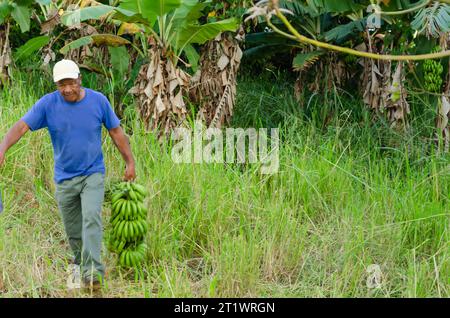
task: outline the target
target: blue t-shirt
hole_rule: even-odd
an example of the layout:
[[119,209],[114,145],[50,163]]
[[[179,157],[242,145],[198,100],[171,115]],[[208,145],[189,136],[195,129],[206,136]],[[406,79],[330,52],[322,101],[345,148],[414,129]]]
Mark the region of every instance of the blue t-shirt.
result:
[[102,124],[109,130],[120,126],[120,121],[114,112],[107,98],[102,94],[90,89],[84,88],[85,96],[81,101],[72,103],[65,101],[58,90],[42,97],[33,106],[22,118],[32,131],[47,127],[53,144],[55,164],[55,174],[54,179],[56,183],[78,176],[92,174],[98,172],[105,173],[101,143]]

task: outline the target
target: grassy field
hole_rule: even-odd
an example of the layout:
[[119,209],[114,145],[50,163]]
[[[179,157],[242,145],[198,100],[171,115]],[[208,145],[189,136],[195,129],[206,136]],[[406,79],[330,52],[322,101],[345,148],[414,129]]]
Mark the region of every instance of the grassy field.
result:
[[[107,284],[103,291],[103,297],[450,297],[450,247],[449,243],[450,189],[450,155],[435,152],[430,141],[434,111],[417,95],[411,99],[414,115],[410,131],[401,135],[391,131],[380,121],[374,124],[358,98],[351,98],[347,92],[337,91],[325,96],[306,96],[306,106],[301,107],[294,101],[291,88],[282,77],[272,79],[268,76],[258,80],[241,77],[233,127],[279,127],[281,132],[279,173],[270,176],[260,174],[258,165],[174,164],[167,146],[160,147],[151,134],[144,131],[132,110],[128,111],[123,123],[128,129],[137,166],[138,182],[151,188],[147,203],[149,210],[148,260],[144,279],[136,280],[131,271],[119,270],[115,267],[116,257],[104,248],[103,254],[107,267]],[[0,170],[0,184],[5,210],[0,216],[0,297],[41,297],[92,296],[86,292],[69,293],[65,290],[66,276],[65,270],[70,253],[54,197],[52,145],[46,130],[28,134],[8,152],[5,164]],[[43,79],[28,81],[18,73],[14,84],[0,93],[0,137],[52,86]],[[104,147],[107,188],[123,176],[124,163],[105,131]],[[380,288],[369,288],[367,284],[372,263],[378,265],[382,272]],[[105,229],[107,233],[110,206],[106,200],[103,211]]]

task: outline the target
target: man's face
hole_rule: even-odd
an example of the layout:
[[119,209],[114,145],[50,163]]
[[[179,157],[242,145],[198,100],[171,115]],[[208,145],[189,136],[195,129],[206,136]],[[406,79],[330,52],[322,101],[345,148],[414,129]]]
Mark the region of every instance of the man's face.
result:
[[81,92],[81,79],[80,77],[77,79],[63,79],[57,82],[56,84],[59,91],[63,97],[67,102],[75,102],[79,99]]

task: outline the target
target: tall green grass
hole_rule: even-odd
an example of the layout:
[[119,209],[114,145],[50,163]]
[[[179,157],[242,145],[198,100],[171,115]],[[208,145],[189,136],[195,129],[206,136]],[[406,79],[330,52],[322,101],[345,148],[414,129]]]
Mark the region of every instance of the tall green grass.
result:
[[[137,164],[137,181],[151,189],[147,203],[149,210],[148,260],[142,279],[136,280],[132,272],[115,268],[115,256],[104,249],[104,259],[107,265],[107,285],[102,292],[105,297],[417,297],[448,297],[450,293],[449,242],[449,211],[450,179],[449,156],[436,151],[430,142],[432,113],[426,114],[406,133],[392,132],[382,120],[374,121],[357,97],[352,98],[348,92],[337,91],[324,95],[305,96],[306,103],[302,107],[293,99],[291,87],[280,78],[240,78],[233,127],[280,127],[281,135],[279,173],[269,176],[259,174],[258,165],[176,164],[171,160],[169,145],[158,145],[152,133],[145,132],[131,106],[122,122],[130,132],[131,145]],[[70,253],[54,198],[52,146],[46,130],[28,134],[8,152],[5,165],[0,170],[0,183],[5,209],[0,216],[0,290],[1,297],[40,297],[91,296],[85,292],[70,294],[65,290],[65,269]],[[17,73],[15,82],[0,94],[0,136],[4,134],[42,94],[53,88],[45,79],[30,81]],[[104,147],[107,189],[124,175],[124,162],[105,131]],[[382,285],[374,289],[367,286],[368,266],[378,263],[382,272]],[[109,230],[108,220],[110,212],[107,195],[103,211],[105,231]],[[413,106],[414,111],[423,106],[418,98]]]

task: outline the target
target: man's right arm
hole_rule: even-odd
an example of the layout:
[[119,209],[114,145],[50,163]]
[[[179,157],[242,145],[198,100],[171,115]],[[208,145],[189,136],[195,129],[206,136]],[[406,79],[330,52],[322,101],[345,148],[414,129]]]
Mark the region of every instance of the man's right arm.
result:
[[0,144],[0,166],[3,164],[5,155],[9,148],[15,144],[29,129],[29,126],[22,120],[18,120],[14,125],[8,132],[1,143]]

